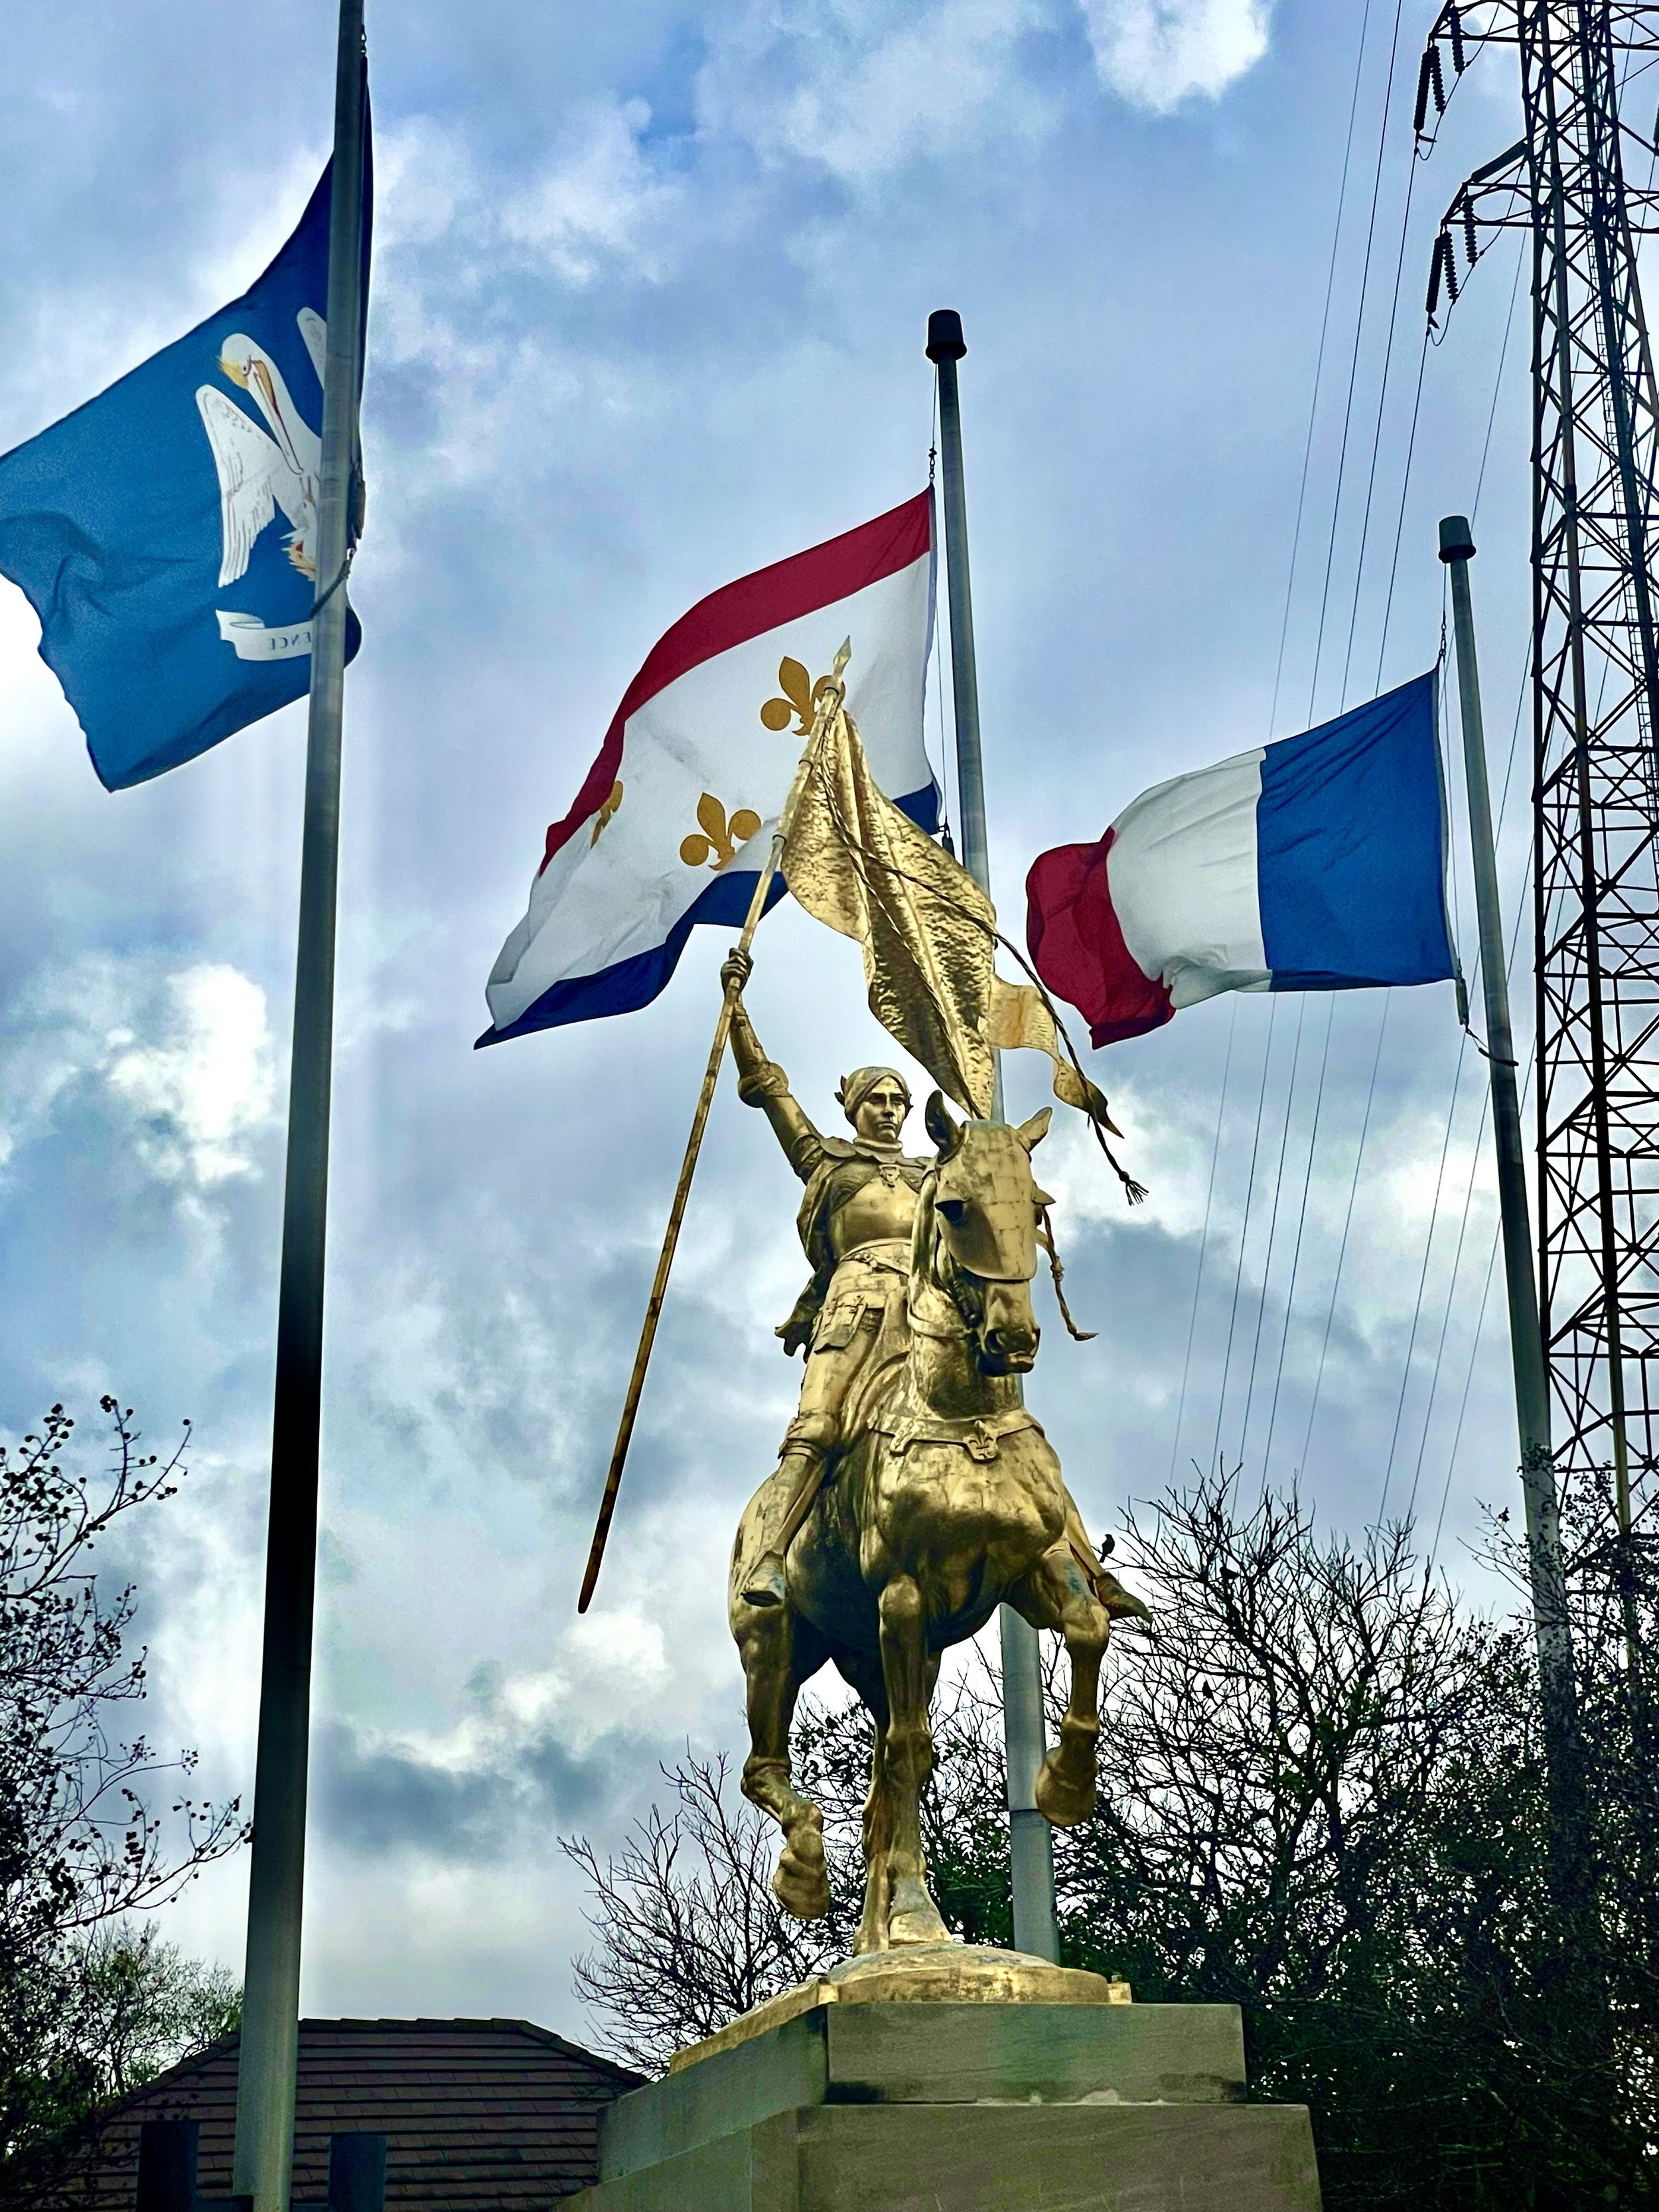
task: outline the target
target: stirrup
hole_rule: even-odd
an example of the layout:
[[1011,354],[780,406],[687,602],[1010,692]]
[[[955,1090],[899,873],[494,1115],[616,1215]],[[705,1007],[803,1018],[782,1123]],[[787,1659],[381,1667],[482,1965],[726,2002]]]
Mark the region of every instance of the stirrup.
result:
[[744,1602],[758,1608],[768,1609],[783,1606],[787,1601],[786,1565],[783,1553],[775,1549],[764,1553],[757,1561],[740,1593]]

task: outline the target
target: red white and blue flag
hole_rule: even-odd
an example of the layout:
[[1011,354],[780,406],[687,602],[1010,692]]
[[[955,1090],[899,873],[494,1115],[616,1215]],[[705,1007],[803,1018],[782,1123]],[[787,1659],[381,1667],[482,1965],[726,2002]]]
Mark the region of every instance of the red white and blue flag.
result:
[[550,828],[526,915],[507,939],[486,988],[493,1023],[478,1044],[645,1006],[667,985],[694,924],[741,925],[800,755],[811,712],[779,696],[781,664],[796,662],[811,680],[828,672],[844,638],[852,641],[847,696],[878,782],[924,829],[937,827],[939,798],[921,739],[934,592],[932,493],[926,491],[860,527],[726,586],[697,604],[659,640],[624,694],[570,811]]
[[1227,990],[1319,990],[1434,982],[1457,973],[1443,904],[1448,834],[1437,734],[1437,675],[1431,672],[1324,725],[1154,787],[1134,800],[1096,842],[1054,848],[1038,857],[1027,876],[1029,950],[1045,985],[1085,1016],[1097,1047],[1158,1028],[1178,1010]]

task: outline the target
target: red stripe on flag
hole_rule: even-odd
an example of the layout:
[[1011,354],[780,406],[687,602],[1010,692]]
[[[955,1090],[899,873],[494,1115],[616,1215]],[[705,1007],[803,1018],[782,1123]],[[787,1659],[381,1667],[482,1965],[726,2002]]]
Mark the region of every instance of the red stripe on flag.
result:
[[1048,989],[1077,1007],[1090,1024],[1091,1042],[1097,1048],[1153,1030],[1170,1019],[1174,1010],[1168,988],[1160,980],[1147,977],[1129,953],[1111,898],[1107,859],[1115,833],[1109,828],[1099,842],[1054,848],[1037,856],[1028,873],[1027,942],[1034,967]]
[[612,787],[622,757],[625,724],[636,709],[694,667],[787,622],[796,620],[908,568],[931,550],[932,494],[926,491],[864,525],[726,586],[696,605],[659,640],[623,695],[601,748],[568,815],[548,829],[542,870],[582,824],[596,813]]

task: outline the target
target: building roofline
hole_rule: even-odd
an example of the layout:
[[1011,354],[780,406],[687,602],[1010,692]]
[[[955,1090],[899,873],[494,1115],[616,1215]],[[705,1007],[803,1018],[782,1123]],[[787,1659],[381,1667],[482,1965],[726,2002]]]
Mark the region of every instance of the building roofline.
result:
[[[344,2030],[349,2032],[512,2032],[611,2075],[627,2087],[642,2086],[647,2077],[607,2057],[575,2044],[533,2021],[514,2016],[453,2016],[377,2017],[374,2016],[304,2016],[298,2024],[301,2036],[307,2030]],[[88,2113],[74,2132],[94,2135],[168,2087],[185,2087],[210,2064],[238,2051],[240,2032],[234,2031],[175,2063],[136,2088]]]

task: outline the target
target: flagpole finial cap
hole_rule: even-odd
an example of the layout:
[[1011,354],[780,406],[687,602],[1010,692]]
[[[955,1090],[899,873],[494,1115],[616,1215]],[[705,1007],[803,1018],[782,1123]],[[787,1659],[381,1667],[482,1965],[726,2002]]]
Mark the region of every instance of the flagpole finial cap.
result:
[[1439,524],[1439,557],[1443,563],[1472,558],[1476,551],[1468,520],[1460,514],[1443,518]]
[[940,308],[929,315],[926,350],[928,358],[936,363],[946,359],[956,361],[964,356],[967,350],[959,312]]

